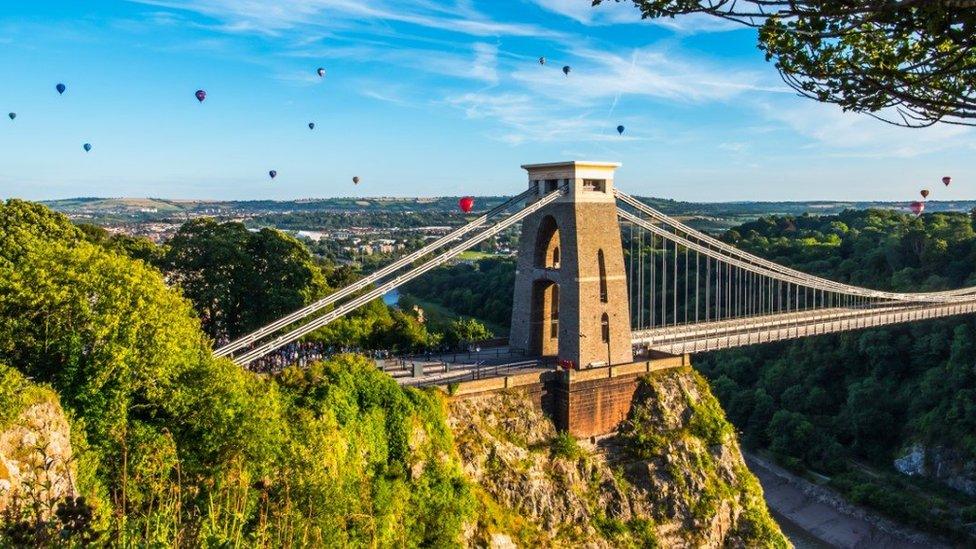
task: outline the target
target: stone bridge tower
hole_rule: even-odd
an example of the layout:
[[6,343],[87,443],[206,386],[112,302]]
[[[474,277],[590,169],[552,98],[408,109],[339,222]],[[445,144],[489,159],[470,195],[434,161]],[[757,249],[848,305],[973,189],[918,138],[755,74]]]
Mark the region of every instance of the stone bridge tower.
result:
[[530,354],[572,361],[578,367],[625,364],[633,361],[627,285],[620,232],[613,189],[614,170],[621,164],[597,162],[572,161],[555,163],[522,165],[528,172],[529,185],[540,197],[564,186],[567,194],[523,220],[518,253],[510,341],[511,347],[525,349]]

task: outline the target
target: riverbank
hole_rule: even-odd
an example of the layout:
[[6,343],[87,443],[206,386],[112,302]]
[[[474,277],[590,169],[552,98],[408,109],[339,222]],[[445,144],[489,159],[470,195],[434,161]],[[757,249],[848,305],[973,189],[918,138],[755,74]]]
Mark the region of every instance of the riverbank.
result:
[[816,540],[798,539],[796,543],[797,547],[823,547],[862,548],[873,547],[896,549],[923,548],[947,548],[951,546],[929,535],[902,527],[876,514],[845,502],[839,494],[828,488],[814,484],[756,455],[744,453],[746,463],[762,485],[768,507],[786,532],[800,530],[798,538],[804,538],[804,534]]

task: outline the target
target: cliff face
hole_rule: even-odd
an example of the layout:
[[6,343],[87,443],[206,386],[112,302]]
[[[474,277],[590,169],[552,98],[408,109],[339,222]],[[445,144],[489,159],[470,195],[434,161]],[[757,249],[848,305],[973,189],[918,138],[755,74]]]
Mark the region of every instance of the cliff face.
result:
[[921,475],[931,478],[971,496],[976,496],[976,461],[966,458],[961,451],[943,446],[926,446],[920,443],[915,443],[902,456],[894,460],[893,464],[896,470],[909,476]]
[[630,415],[617,432],[593,447],[556,432],[552,422],[519,393],[498,393],[455,399],[450,404],[449,421],[466,474],[477,487],[479,503],[478,519],[465,533],[468,545],[551,545],[607,547],[785,546],[789,545],[767,512],[758,481],[746,468],[733,432],[705,381],[690,369],[661,372],[644,378],[634,398]]
[[0,364],[0,514],[16,503],[22,506],[40,505],[42,509],[74,492],[75,488],[72,473],[72,450],[69,425],[54,393],[29,382],[10,368]]

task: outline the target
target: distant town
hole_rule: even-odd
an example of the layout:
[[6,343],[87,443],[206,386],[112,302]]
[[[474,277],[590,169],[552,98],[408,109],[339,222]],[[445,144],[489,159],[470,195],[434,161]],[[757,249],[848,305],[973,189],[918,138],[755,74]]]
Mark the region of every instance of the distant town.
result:
[[[442,236],[476,215],[502,203],[506,196],[476,197],[475,211],[467,215],[458,210],[457,197],[423,197],[411,198],[389,197],[315,199],[285,201],[197,201],[150,198],[80,198],[50,201],[46,205],[69,216],[73,220],[100,226],[110,232],[146,238],[160,245],[172,238],[186,221],[202,217],[213,217],[219,220],[241,222],[252,232],[268,227],[284,231],[303,241],[315,254],[341,263],[364,265],[375,264],[421,247],[424,243]],[[832,201],[697,203],[645,198],[654,207],[701,230],[717,233],[764,215],[828,215],[851,209],[873,208],[907,210],[908,203]],[[517,244],[518,229],[512,229],[483,243],[477,251],[463,253],[458,261],[468,261],[488,255],[511,256]],[[968,212],[976,208],[976,201],[928,201],[927,212],[954,211]]]

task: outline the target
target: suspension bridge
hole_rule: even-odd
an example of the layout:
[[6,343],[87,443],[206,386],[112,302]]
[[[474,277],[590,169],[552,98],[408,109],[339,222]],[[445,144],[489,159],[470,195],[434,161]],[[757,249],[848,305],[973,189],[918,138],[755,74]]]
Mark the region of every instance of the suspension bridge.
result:
[[794,270],[746,252],[688,226],[622,192],[614,187],[615,163],[575,162],[524,165],[529,177],[529,189],[457,229],[344,288],[215,350],[213,355],[229,357],[243,367],[290,344],[452,259],[499,233],[521,224],[509,347],[524,357],[547,357],[570,371],[634,364],[651,356],[681,355],[976,312],[976,288],[914,293],[883,291],[833,281]]

